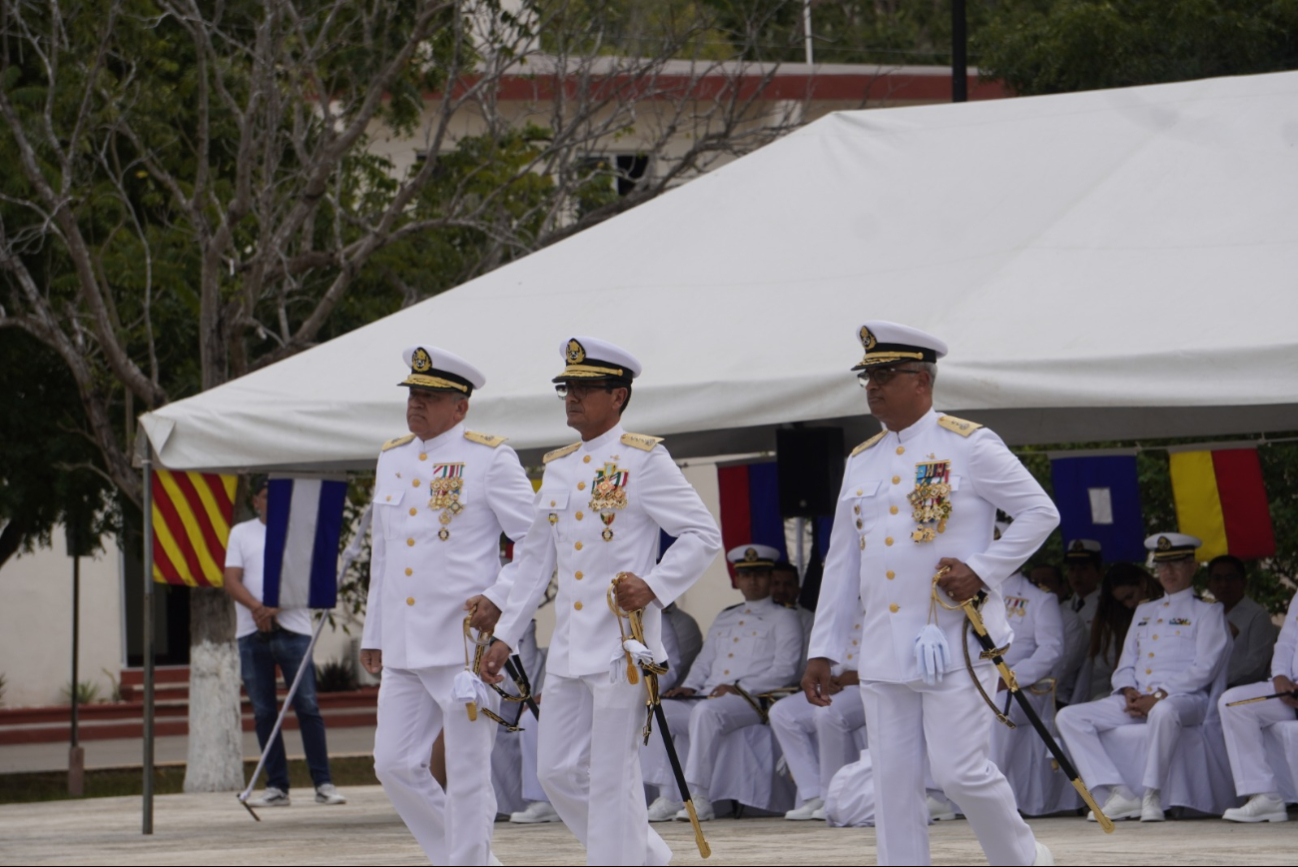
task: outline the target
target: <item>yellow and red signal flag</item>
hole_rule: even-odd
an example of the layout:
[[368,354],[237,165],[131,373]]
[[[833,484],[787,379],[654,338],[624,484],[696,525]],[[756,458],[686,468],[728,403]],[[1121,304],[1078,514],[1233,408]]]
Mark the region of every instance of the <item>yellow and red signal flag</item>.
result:
[[1180,532],[1198,537],[1204,544],[1196,552],[1196,559],[1202,562],[1223,554],[1249,559],[1273,556],[1276,546],[1262,468],[1256,448],[1232,444],[1221,447],[1206,444],[1174,447],[1170,452],[1170,472]]
[[154,582],[178,585],[213,587],[222,587],[226,549],[230,532],[237,477],[233,475],[224,475],[156,470],[152,475],[153,567]]

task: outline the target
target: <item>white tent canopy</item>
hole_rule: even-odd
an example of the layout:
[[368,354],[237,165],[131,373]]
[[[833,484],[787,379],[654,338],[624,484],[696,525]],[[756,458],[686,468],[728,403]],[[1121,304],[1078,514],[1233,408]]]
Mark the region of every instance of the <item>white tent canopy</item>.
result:
[[795,421],[846,425],[850,443],[875,429],[849,369],[860,357],[855,328],[865,319],[891,319],[932,331],[951,345],[936,388],[940,408],[992,424],[1009,442],[1064,442],[1298,429],[1298,72],[952,105],[837,113],[643,206],[457,288],[231,383],[149,413],[142,420],[162,465],[175,469],[370,467],[380,443],[405,431],[402,347],[424,342],[464,355],[486,371],[489,383],[472,400],[469,427],[508,436],[525,457],[574,439],[548,381],[560,371],[559,345],[574,333],[604,336],[633,351],[645,365],[626,418],[627,428],[665,437],[677,457],[773,447],[775,427]]

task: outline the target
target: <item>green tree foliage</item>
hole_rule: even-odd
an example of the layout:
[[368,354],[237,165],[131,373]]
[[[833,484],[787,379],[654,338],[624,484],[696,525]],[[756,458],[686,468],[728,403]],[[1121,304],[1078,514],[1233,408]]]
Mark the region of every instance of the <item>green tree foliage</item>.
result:
[[1037,11],[1006,10],[972,35],[982,74],[1005,81],[1019,94],[1044,94],[1286,70],[1298,68],[1298,2],[1294,0],[1177,0],[1173,2],[1148,2],[1144,0],[1059,0]]

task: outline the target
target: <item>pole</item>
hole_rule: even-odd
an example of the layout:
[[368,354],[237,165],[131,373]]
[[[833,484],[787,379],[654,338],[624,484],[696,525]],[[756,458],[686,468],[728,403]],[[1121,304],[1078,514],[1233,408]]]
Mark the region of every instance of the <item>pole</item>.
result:
[[965,0],[952,0],[952,102],[966,102],[968,98],[967,85],[967,24]]
[[802,517],[795,518],[795,530],[796,538],[795,559],[794,564],[797,570],[799,581],[801,581],[805,575],[806,568],[804,550],[805,519]]
[[70,534],[73,557],[71,680],[71,722],[68,779],[68,794],[78,797],[84,795],[84,750],[79,745],[79,590],[80,581],[78,552],[80,543],[77,528],[68,523],[66,531]]
[[152,499],[152,445],[146,443],[142,462],[143,488],[143,607],[143,662],[144,706],[142,835],[153,835],[154,745],[154,618]]
[[806,64],[810,66],[814,63],[812,31],[811,0],[803,0],[804,41],[805,57]]

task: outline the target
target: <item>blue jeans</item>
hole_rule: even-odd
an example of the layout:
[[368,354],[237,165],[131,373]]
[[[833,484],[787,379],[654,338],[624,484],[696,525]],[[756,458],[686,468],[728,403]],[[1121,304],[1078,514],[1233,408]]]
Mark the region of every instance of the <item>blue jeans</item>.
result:
[[[264,751],[278,715],[277,689],[275,666],[279,666],[287,684],[291,683],[310,645],[311,637],[278,628],[270,633],[257,632],[238,639],[243,682],[254,711],[256,733],[260,746]],[[308,664],[293,700],[307,762],[313,782],[317,787],[331,781],[324,723],[317,704],[314,665]],[[289,792],[289,779],[282,734],[277,734],[266,759],[267,785]]]

